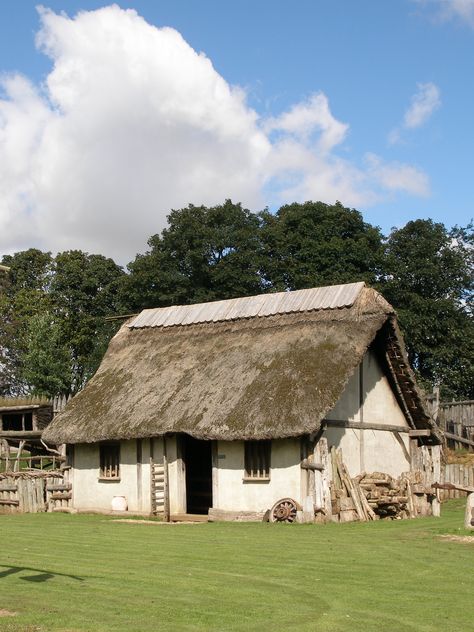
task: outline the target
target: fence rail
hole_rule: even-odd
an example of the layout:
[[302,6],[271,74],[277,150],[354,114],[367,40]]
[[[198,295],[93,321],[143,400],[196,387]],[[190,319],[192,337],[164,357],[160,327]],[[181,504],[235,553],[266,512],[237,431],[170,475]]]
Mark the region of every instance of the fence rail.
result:
[[7,452],[7,456],[0,456],[0,472],[5,472],[12,471],[16,472],[28,469],[33,470],[39,469],[40,470],[55,470],[59,468],[61,464],[66,463],[66,457],[53,454],[49,455],[21,456],[10,456]]

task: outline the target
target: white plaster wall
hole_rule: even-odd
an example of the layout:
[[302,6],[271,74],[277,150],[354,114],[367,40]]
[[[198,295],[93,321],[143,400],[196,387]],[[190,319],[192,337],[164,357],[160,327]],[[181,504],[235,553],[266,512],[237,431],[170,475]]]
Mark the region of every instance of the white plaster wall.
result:
[[[331,412],[326,415],[327,419],[402,426],[408,428],[408,424],[388,380],[381,367],[375,353],[369,350],[365,355],[363,361],[363,375],[362,412],[359,404],[361,395],[360,391],[359,368],[352,375],[343,394]],[[344,461],[352,478],[363,471],[368,472],[381,471],[396,477],[410,469],[409,458],[409,438],[408,433],[399,433],[406,449],[406,454],[392,432],[329,427],[324,432],[329,447],[334,446],[342,449]]]
[[[369,473],[376,472],[383,472],[395,477],[398,477],[402,473],[410,470],[410,462],[406,457],[403,450],[392,432],[364,430],[364,470]],[[405,433],[400,433],[400,436],[405,445],[408,455],[409,453],[409,436]]]
[[343,460],[348,470],[351,477],[357,476],[361,471],[361,444],[360,442],[361,432],[367,432],[356,429],[328,427],[325,431],[323,436],[327,438],[329,450],[333,446],[342,449],[343,456]]
[[357,367],[349,379],[345,389],[333,409],[326,414],[327,419],[354,421],[359,421],[359,367]]
[[126,496],[129,512],[146,513],[150,512],[150,491],[149,440],[142,440],[141,478],[137,465],[137,440],[121,441],[120,446],[121,463],[119,480],[99,480],[99,444],[78,444],[74,446],[73,483],[73,507],[80,510],[110,511],[113,496]]
[[277,440],[272,441],[270,480],[266,482],[256,482],[244,481],[244,442],[240,441],[231,442],[219,441],[217,445],[217,466],[214,470],[214,475],[217,479],[214,483],[214,490],[213,507],[224,510],[235,511],[264,511],[270,508],[278,500],[284,497],[290,497],[301,503],[300,438],[295,439]]
[[[409,427],[404,414],[401,409],[387,377],[382,370],[376,356],[372,351],[364,356],[364,385],[363,418],[365,423],[372,423],[393,425]],[[410,469],[409,455],[409,433],[398,433],[406,448],[406,454],[393,433],[373,430],[365,430],[364,435],[364,451],[363,466],[366,472],[384,472],[396,477]]]
[[375,354],[371,350],[364,356],[363,365],[364,372],[363,377],[364,390],[363,409],[364,421],[381,424],[408,426],[403,412],[400,407],[386,375],[384,374]]

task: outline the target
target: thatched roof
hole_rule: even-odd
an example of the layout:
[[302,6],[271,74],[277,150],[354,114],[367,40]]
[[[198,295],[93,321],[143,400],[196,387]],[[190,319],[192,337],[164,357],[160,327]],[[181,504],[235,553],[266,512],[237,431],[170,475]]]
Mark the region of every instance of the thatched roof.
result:
[[[367,349],[377,338],[385,353],[391,354],[392,361],[387,360],[408,418],[413,427],[428,428],[430,422],[408,366],[392,308],[378,293],[360,284],[332,287],[323,302],[314,289],[286,294],[282,304],[271,297],[253,297],[254,304],[259,303],[259,313],[247,316],[249,304],[221,301],[191,313],[179,307],[169,308],[165,319],[159,309],[124,324],[112,341],[99,369],[82,392],[72,399],[64,411],[55,418],[42,436],[50,443],[75,443],[117,439],[142,438],[180,432],[207,439],[257,439],[290,437],[317,431],[324,416],[336,403]],[[398,378],[396,370],[405,375],[403,385]],[[185,324],[177,313],[187,313]],[[267,309],[273,299],[273,309]]]
[[43,407],[52,407],[50,400],[44,397],[28,396],[30,397],[0,397],[0,412],[7,412],[13,410],[24,410],[37,409]]

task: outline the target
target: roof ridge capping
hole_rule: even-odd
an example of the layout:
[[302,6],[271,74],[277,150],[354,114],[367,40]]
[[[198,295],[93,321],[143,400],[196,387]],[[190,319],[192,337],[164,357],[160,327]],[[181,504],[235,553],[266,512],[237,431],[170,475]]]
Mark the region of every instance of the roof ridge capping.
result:
[[353,283],[266,294],[202,303],[146,309],[126,325],[129,329],[181,326],[202,323],[218,322],[270,316],[281,314],[325,310],[333,310],[353,307],[358,299],[362,299],[364,294],[370,295],[370,300],[380,299],[379,307],[388,312],[393,311],[391,307],[380,294],[371,288],[367,288],[364,282]]

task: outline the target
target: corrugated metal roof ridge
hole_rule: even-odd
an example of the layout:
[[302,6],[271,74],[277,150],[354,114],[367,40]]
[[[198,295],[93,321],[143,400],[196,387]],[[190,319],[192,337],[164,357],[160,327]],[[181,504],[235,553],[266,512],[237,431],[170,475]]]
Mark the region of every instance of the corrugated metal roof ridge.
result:
[[327,309],[335,309],[352,306],[364,287],[364,282],[307,289],[293,291],[267,294],[211,302],[143,310],[127,327],[132,328],[164,327],[249,318],[254,317],[261,317],[279,314]]

